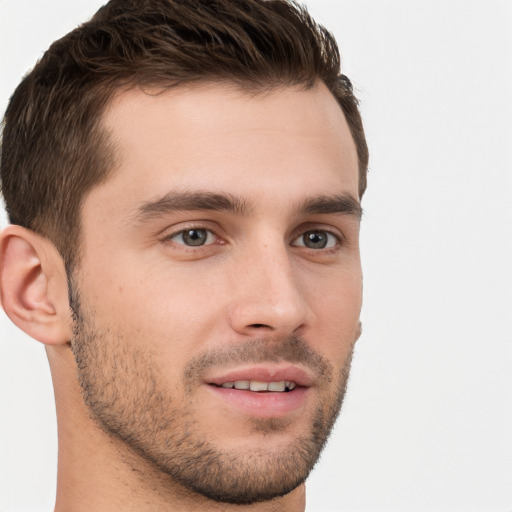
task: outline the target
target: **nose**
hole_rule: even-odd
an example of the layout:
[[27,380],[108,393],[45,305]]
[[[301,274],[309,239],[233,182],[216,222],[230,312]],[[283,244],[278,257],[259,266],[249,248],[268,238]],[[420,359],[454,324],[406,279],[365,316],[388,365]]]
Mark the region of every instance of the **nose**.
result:
[[256,250],[251,250],[240,256],[236,275],[232,275],[232,293],[229,315],[231,326],[238,333],[250,336],[272,335],[274,337],[286,337],[303,329],[311,322],[312,312],[307,302],[306,291],[285,245],[281,242],[275,245],[267,244]]

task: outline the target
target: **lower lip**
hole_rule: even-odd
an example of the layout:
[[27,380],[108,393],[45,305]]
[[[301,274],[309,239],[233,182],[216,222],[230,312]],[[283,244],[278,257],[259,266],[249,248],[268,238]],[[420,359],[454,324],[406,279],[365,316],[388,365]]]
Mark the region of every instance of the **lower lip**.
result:
[[262,418],[276,418],[281,417],[298,412],[304,408],[305,403],[308,392],[308,388],[300,387],[288,392],[254,392],[247,390],[239,390],[220,387],[208,384],[208,388],[219,398],[225,403],[242,411],[251,416]]

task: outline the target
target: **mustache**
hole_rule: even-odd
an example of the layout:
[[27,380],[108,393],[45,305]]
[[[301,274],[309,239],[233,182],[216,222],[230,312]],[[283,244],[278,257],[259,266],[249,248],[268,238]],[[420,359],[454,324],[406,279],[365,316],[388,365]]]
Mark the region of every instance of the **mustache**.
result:
[[228,367],[250,363],[256,364],[269,363],[289,362],[303,365],[314,373],[317,378],[330,379],[334,370],[328,361],[315,351],[300,337],[293,335],[280,340],[264,338],[251,339],[237,342],[221,348],[212,349],[192,358],[185,367],[184,376],[186,384],[197,382],[205,371],[211,368],[220,366]]

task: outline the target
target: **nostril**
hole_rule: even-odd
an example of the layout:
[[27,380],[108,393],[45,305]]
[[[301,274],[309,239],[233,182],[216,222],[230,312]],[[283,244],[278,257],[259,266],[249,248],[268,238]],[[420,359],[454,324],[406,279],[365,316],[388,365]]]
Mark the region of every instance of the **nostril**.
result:
[[271,327],[265,324],[251,324],[250,328],[251,327],[256,328],[269,328]]

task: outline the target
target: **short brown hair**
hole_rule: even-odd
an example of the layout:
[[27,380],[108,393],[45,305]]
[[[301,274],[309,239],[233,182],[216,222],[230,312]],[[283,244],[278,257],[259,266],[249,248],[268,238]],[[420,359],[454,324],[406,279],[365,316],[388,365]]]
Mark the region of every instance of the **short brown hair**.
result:
[[111,0],[88,21],[54,43],[20,84],[11,99],[4,118],[1,152],[1,169],[2,190],[10,222],[27,227],[52,240],[62,255],[69,272],[76,259],[79,242],[80,210],[84,195],[94,186],[106,179],[113,167],[113,155],[107,134],[101,129],[101,115],[115,91],[123,87],[154,87],[165,88],[201,81],[228,81],[245,90],[256,92],[283,86],[310,88],[318,81],[323,81],[337,100],[346,118],[357,149],[359,164],[359,195],[363,194],[366,187],[368,152],[357,101],[348,78],[341,73],[339,52],[333,36],[324,28],[316,24],[304,8],[289,0]]

